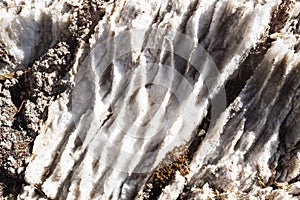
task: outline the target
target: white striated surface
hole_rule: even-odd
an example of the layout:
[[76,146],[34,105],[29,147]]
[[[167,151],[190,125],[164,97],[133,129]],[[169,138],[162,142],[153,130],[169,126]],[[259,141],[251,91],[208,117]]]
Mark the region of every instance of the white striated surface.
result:
[[[211,109],[210,115],[211,123],[207,130],[207,134],[195,153],[191,155],[188,174],[184,175],[175,169],[174,178],[163,189],[159,199],[195,198],[193,199],[216,198],[218,189],[224,191],[224,199],[239,199],[248,192],[251,197],[263,198],[267,196],[281,198],[292,198],[298,189],[298,185],[293,185],[291,191],[283,189],[274,190],[270,187],[261,188],[256,184],[258,177],[264,185],[274,176],[274,166],[270,167],[270,159],[284,157],[278,149],[285,149],[284,143],[287,139],[280,143],[280,138],[284,138],[280,129],[286,126],[291,127],[285,119],[297,120],[297,112],[290,114],[291,104],[297,102],[297,97],[284,99],[283,89],[288,88],[293,76],[298,79],[299,53],[294,49],[300,36],[290,33],[285,33],[281,39],[276,32],[271,37],[278,38],[270,46],[262,60],[250,67],[256,68],[243,90],[226,110],[225,84],[242,68],[243,62],[268,32],[272,14],[281,1],[236,1],[232,0],[196,1],[120,1],[104,3],[105,14],[101,20],[89,23],[95,25],[95,32],[88,39],[84,38],[88,31],[80,32],[77,49],[73,51],[74,61],[69,72],[63,79],[73,80],[74,87],[52,99],[49,107],[48,117],[34,143],[32,159],[25,172],[25,180],[27,184],[19,198],[80,199],[117,199],[152,198],[144,192],[151,183],[151,177],[168,152],[181,145],[187,148],[191,143],[199,125]],[[43,21],[42,16],[51,16],[52,21],[46,30],[51,27],[48,46],[44,46],[45,51],[58,41],[64,26],[74,20],[74,16],[67,12],[60,15],[65,2],[68,2],[86,14],[83,2],[59,1],[35,1],[24,5],[20,15],[0,10],[8,17],[2,19],[5,30],[0,33],[6,47],[21,65],[25,66],[39,57],[32,49],[38,47],[40,40],[45,38],[37,33]],[[299,176],[299,151],[292,156],[293,166],[280,178],[285,181],[290,181]],[[290,131],[297,142],[298,138],[296,128]],[[297,4],[294,11],[289,11],[296,15],[299,5]],[[17,31],[12,38],[10,29]],[[189,187],[186,195],[182,192]],[[43,195],[38,194],[35,189],[39,190]],[[27,23],[19,23],[23,19]]]
[[64,29],[67,21],[71,13],[64,13],[63,9],[64,3],[69,2],[68,0],[65,1],[1,1],[7,3],[7,6],[0,5],[0,27],[2,30],[0,33],[0,43],[3,43],[6,49],[16,61],[14,69],[10,69],[9,66],[1,66],[2,72],[12,71],[15,69],[20,69],[26,67],[46,52],[46,50],[56,44],[60,38],[62,29]]

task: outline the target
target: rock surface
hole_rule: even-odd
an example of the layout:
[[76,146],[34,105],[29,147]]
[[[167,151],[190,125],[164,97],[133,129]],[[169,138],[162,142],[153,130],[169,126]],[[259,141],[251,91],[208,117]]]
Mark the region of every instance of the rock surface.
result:
[[90,1],[63,0],[41,1],[21,1],[0,1],[1,22],[0,41],[0,101],[1,105],[0,126],[0,187],[3,199],[33,199],[300,199],[300,41],[299,36],[300,2],[295,0],[245,1],[223,0],[201,1]]

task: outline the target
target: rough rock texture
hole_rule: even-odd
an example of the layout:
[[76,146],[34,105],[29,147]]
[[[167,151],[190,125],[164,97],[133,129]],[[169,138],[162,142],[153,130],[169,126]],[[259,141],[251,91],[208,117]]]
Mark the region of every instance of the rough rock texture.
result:
[[245,1],[224,0],[196,1],[110,1],[66,0],[38,1],[0,1],[0,8],[0,106],[0,191],[5,199],[211,199],[300,199],[300,30],[299,25],[300,2],[295,0]]

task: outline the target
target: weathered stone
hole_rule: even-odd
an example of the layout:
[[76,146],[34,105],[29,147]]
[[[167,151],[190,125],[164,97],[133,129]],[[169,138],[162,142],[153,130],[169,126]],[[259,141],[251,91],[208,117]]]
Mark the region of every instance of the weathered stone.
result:
[[300,158],[299,144],[300,140],[300,87],[299,24],[300,2],[291,0],[260,1],[254,0],[246,1],[220,0],[204,1],[91,1],[55,0],[53,1],[12,2],[4,1],[0,9],[2,25],[0,44],[0,103],[1,107],[0,128],[0,182],[0,191],[4,197],[14,196],[20,199],[294,199],[299,198]]

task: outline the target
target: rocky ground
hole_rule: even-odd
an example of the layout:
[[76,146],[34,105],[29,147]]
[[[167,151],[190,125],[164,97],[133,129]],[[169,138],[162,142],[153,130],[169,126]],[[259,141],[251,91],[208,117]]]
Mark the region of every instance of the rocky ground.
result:
[[246,1],[221,0],[205,1],[100,1],[55,0],[51,1],[0,1],[0,127],[0,191],[2,199],[300,199],[300,35],[299,21],[300,2],[295,0],[260,1],[256,0]]

